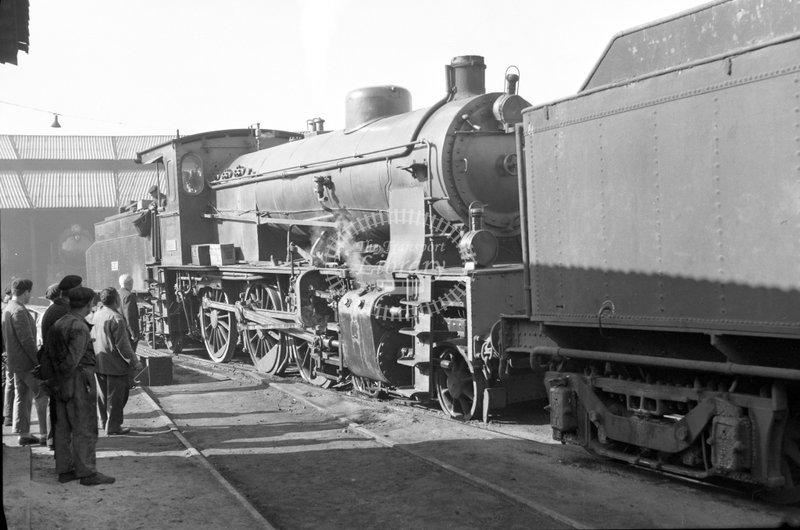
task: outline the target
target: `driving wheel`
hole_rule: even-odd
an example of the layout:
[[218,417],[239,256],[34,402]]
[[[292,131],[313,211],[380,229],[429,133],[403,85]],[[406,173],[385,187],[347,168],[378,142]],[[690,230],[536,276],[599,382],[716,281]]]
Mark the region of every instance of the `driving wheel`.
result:
[[[201,307],[199,317],[203,339],[210,358],[217,363],[228,362],[233,356],[236,345],[236,322],[235,315],[230,312],[213,308],[205,308]],[[202,297],[211,301],[229,303],[227,294],[222,289],[206,288],[202,290]]]
[[[272,375],[282,375],[292,355],[291,349],[287,347],[287,341],[282,340],[282,334],[274,330],[258,329],[246,329],[244,340],[245,347],[250,355],[253,363],[257,370]],[[245,303],[250,304],[253,308],[278,311],[283,309],[282,301],[278,291],[275,287],[261,284],[256,284],[248,287],[245,296]]]

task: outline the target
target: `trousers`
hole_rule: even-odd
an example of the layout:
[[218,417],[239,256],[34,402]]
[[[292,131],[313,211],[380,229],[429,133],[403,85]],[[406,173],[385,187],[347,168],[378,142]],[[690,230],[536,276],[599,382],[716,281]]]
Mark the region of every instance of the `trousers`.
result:
[[13,417],[13,412],[15,397],[15,393],[14,374],[6,369],[4,370],[5,376],[4,393],[3,412],[4,418],[11,420]]
[[13,413],[13,430],[23,435],[30,434],[31,410],[35,400],[40,433],[43,437],[47,437],[47,410],[48,394],[44,385],[30,372],[14,373],[15,393]]
[[73,378],[65,384],[73,385],[72,397],[66,401],[55,397],[57,413],[55,444],[56,472],[60,474],[74,470],[77,477],[88,477],[96,472],[96,446],[98,437],[97,418],[97,390],[93,367],[79,367]]
[[103,427],[107,433],[119,432],[123,423],[123,410],[129,398],[129,375],[112,375],[96,373],[97,385],[97,402],[99,417]]

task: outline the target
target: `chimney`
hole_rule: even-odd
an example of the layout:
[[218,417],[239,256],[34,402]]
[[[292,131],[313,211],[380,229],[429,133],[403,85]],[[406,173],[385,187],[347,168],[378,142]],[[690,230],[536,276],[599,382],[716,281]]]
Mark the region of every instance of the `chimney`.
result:
[[451,66],[454,71],[456,93],[454,99],[461,99],[483,94],[485,93],[485,67],[483,56],[457,56],[451,60]]

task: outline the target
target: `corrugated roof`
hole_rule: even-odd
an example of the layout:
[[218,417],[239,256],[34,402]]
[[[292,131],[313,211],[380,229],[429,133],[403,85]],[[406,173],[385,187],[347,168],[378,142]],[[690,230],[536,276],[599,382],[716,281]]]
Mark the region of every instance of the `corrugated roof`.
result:
[[13,160],[17,159],[17,154],[15,150],[10,137],[6,135],[2,135],[4,136],[0,136],[0,159]]
[[85,159],[100,160],[112,160],[116,159],[112,137],[106,136],[13,136],[14,141],[17,146],[21,159],[81,160]]
[[116,207],[118,203],[116,193],[116,183],[113,171],[49,171],[23,172],[23,181],[28,190],[34,208],[102,207]]
[[9,171],[0,171],[0,209],[23,208],[30,208],[31,204],[27,197],[23,184],[17,172]]
[[130,201],[134,201],[142,199],[152,199],[147,191],[151,185],[157,183],[157,172],[154,167],[153,169],[120,170],[118,173],[119,180],[118,181],[120,205],[126,204]]
[[137,152],[171,141],[174,136],[164,135],[111,136],[96,136],[0,135],[0,159],[47,160],[135,160]]
[[119,159],[135,159],[138,152],[142,151],[167,142],[174,139],[174,136],[162,135],[164,136],[120,136],[114,137],[117,145],[117,155]]

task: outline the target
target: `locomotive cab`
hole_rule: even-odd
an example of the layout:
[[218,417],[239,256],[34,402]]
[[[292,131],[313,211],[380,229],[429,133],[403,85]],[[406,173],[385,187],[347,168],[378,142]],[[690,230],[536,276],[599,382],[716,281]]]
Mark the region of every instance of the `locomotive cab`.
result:
[[[215,221],[204,217],[210,205],[216,204],[215,192],[207,185],[207,179],[229,165],[231,161],[242,154],[284,143],[295,137],[291,132],[259,130],[255,136],[252,129],[239,129],[205,133],[181,137],[138,154],[137,163],[156,163],[163,178],[159,184],[159,189],[166,197],[166,204],[157,211],[157,223],[161,227],[154,227],[153,233],[160,239],[155,248],[162,265],[184,265],[192,262],[192,246],[219,243]],[[240,240],[239,249],[243,246]]]

